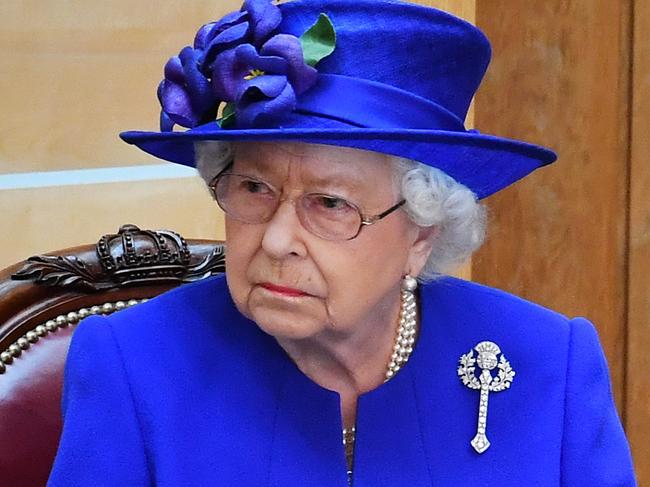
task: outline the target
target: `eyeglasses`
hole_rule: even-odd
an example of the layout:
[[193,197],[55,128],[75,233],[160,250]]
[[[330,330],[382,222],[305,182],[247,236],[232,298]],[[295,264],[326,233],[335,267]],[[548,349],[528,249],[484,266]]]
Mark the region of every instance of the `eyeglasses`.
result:
[[[304,193],[293,201],[300,222],[307,231],[325,240],[351,240],[358,236],[362,228],[376,223],[402,206],[406,200],[402,200],[378,215],[364,215],[356,205],[338,196],[321,193]],[[209,185],[219,206],[231,218],[248,224],[260,224],[270,221],[283,199],[280,191],[266,181],[251,176],[222,172]]]

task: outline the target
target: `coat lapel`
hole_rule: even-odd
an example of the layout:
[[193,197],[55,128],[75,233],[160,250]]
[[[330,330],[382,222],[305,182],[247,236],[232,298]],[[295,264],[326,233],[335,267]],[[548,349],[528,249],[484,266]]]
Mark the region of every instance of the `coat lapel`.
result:
[[340,403],[339,394],[320,387],[302,374],[293,363],[287,363],[287,371],[275,410],[270,412],[274,417],[274,431],[270,454],[269,486],[278,487],[289,487],[320,486],[347,487],[346,465],[342,441]]

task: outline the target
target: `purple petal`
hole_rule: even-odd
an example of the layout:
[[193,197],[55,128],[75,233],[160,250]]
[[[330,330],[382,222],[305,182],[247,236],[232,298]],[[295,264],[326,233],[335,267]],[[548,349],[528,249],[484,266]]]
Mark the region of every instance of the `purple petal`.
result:
[[220,33],[211,40],[204,53],[203,57],[200,61],[201,65],[209,69],[213,69],[215,59],[220,53],[236,45],[248,40],[250,26],[248,22],[244,22],[233,26]]
[[193,45],[195,49],[203,50],[207,45],[209,41],[209,36],[217,22],[212,22],[203,25],[197,32],[195,36],[194,43]]
[[194,47],[198,49],[205,49],[215,37],[225,30],[238,24],[246,21],[248,16],[247,12],[234,11],[228,14],[219,20],[217,21],[206,24],[200,28],[195,37],[195,42]]
[[210,43],[210,49],[214,46],[221,45],[225,45],[244,40],[248,32],[250,26],[248,22],[243,22],[232,26],[219,33]]
[[189,47],[187,47],[181,51],[179,57],[182,64],[188,93],[191,100],[194,111],[198,113],[203,113],[212,109],[216,102],[216,98],[213,92],[209,80],[198,70],[198,60],[200,52]]
[[253,34],[253,40],[255,45],[261,45],[273,32],[280,24],[282,20],[282,15],[279,7],[273,4],[268,0],[245,0],[242,10],[249,13]]
[[183,84],[185,80],[185,76],[180,58],[178,56],[174,56],[169,59],[164,68],[164,78],[179,84]]
[[[235,11],[227,15],[218,21],[206,24],[200,28],[195,37],[194,48],[204,50],[209,48],[214,39],[227,30],[231,29],[231,28],[243,23],[247,25],[246,30],[248,32],[248,26],[247,22],[248,14],[244,12]],[[217,53],[210,59],[214,59]]]
[[191,101],[187,93],[182,86],[167,80],[163,80],[160,89],[160,98],[163,109],[167,114],[171,120],[180,125],[186,127],[193,127],[199,122],[192,109]]
[[216,58],[212,75],[212,88],[215,95],[219,100],[230,102],[234,102],[236,98],[240,85],[245,81],[244,78],[249,71],[248,66],[240,62],[236,53],[236,49],[230,49],[220,54]]
[[280,95],[285,89],[288,82],[286,76],[278,75],[263,75],[244,81],[241,86],[237,98],[238,102],[240,103],[244,100],[248,100],[264,98],[274,98]]
[[213,36],[217,34],[220,31],[222,31],[234,25],[245,21],[249,13],[242,11],[235,11],[226,15],[219,20],[213,23],[215,32]]
[[295,109],[296,103],[296,97],[291,85],[287,83],[283,91],[275,98],[268,100],[252,101],[244,100],[237,106],[236,117],[238,128],[248,128],[265,124],[272,123],[274,119],[278,118]]
[[160,117],[160,128],[161,132],[168,132],[173,131],[173,126],[174,128],[175,123],[164,110],[161,110]]
[[162,80],[159,84],[157,88],[157,97],[160,103],[162,104],[162,94],[165,83],[166,80]]
[[258,69],[271,74],[287,74],[287,61],[281,57],[275,56],[260,56],[255,48],[249,44],[236,47],[236,54],[241,62],[253,69]]
[[298,38],[294,36],[285,34],[280,34],[273,37],[265,43],[260,52],[264,56],[282,56],[288,63],[288,76],[296,94],[299,95],[311,88],[317,81],[318,71],[305,63],[302,47]]

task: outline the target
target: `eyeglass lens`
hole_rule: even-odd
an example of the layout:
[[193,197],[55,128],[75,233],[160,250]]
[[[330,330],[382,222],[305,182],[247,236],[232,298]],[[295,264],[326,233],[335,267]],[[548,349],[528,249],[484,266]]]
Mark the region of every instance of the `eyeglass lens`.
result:
[[[215,196],[220,207],[231,217],[237,220],[253,224],[267,222],[272,218],[281,201],[281,193],[268,183],[249,176],[230,174],[222,174],[217,180],[214,188]],[[309,231],[322,238],[334,240],[342,240],[352,238],[358,234],[361,224],[362,218],[358,208],[344,199],[336,196],[317,193],[307,193],[300,196],[295,203],[296,211],[302,225]]]

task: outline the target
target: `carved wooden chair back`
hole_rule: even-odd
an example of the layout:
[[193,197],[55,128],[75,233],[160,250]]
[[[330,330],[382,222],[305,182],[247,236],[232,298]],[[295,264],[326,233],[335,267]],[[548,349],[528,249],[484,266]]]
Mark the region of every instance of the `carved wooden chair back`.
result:
[[225,271],[224,246],[222,242],[199,240],[186,241],[179,235],[170,231],[143,231],[133,225],[123,225],[116,234],[104,235],[95,245],[85,245],[29,259],[0,272],[0,484],[15,487],[42,487],[46,482],[56,451],[61,430],[60,404],[64,365],[70,340],[77,323],[86,316],[93,314],[108,314],[138,303],[184,283],[199,280]]

